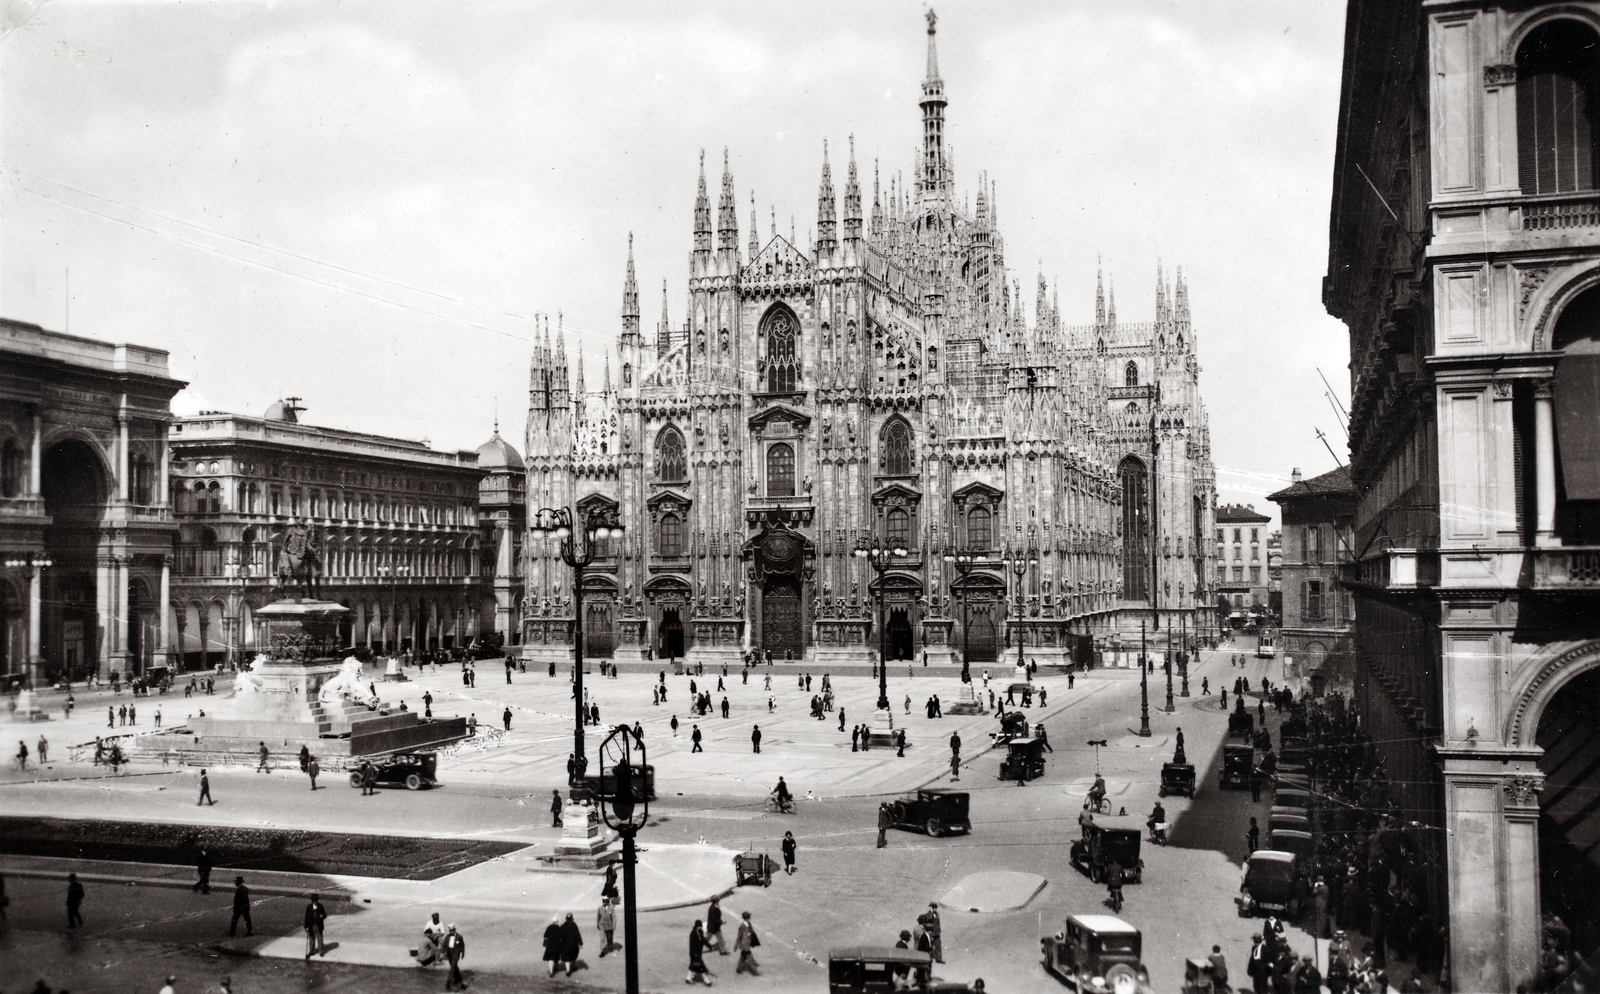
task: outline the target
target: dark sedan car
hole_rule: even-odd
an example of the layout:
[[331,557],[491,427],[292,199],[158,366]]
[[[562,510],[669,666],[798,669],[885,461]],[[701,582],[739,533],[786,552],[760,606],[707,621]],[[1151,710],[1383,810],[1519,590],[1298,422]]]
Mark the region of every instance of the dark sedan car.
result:
[[900,799],[890,803],[890,814],[894,827],[920,829],[935,838],[950,832],[970,833],[971,825],[968,812],[970,794],[962,792],[933,789],[917,790],[914,797]]
[[[403,786],[411,791],[437,785],[436,773],[437,755],[431,752],[395,754],[383,757],[374,757],[369,760],[374,766],[376,773],[375,786]],[[363,783],[361,768],[351,770],[349,780],[351,787],[361,787]]]

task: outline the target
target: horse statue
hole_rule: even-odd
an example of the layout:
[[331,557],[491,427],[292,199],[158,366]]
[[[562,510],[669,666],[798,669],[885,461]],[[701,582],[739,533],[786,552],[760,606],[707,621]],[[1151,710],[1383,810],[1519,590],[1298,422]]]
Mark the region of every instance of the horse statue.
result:
[[305,524],[291,523],[284,528],[280,535],[279,550],[277,560],[277,574],[280,586],[287,586],[297,583],[302,587],[302,596],[307,599],[315,599],[318,594],[320,571],[322,563],[320,549],[313,530]]

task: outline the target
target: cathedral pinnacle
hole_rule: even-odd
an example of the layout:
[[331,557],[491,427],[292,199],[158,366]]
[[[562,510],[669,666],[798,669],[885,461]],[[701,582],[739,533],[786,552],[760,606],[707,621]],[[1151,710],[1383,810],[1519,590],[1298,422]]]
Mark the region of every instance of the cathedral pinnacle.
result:
[[668,310],[668,281],[663,278],[661,316],[657,331],[657,345],[658,355],[663,356],[671,349],[671,334]]
[[942,83],[938,71],[935,35],[937,16],[931,9],[927,12],[928,32],[928,56],[927,75],[922,85],[923,97],[920,103],[923,113],[924,138],[921,159],[920,190],[929,193],[937,193],[945,190],[948,184],[948,172],[943,137],[944,110],[946,105]]
[[1106,323],[1106,317],[1105,298],[1102,267],[1100,257],[1097,253],[1096,290],[1095,317],[1095,324],[1097,328],[1103,328]]
[[935,11],[930,8],[926,14],[928,42],[927,59],[927,69],[925,81],[925,87],[929,84],[936,84],[940,82],[937,57],[936,42],[936,28],[937,16]]
[[834,190],[831,181],[831,171],[828,155],[827,141],[824,139],[822,171],[818,197],[817,232],[817,249],[827,250],[836,243],[836,202]]
[[719,205],[717,230],[719,251],[737,251],[737,223],[733,179],[730,166],[728,148],[724,148],[724,168]]
[[748,260],[752,265],[758,256],[760,249],[757,227],[757,217],[754,193],[752,188],[750,199],[751,199],[750,239],[748,250]]
[[637,330],[637,320],[639,313],[638,291],[633,250],[634,233],[630,232],[629,236],[622,316],[626,324],[628,318],[634,318],[634,330]]
[[862,232],[861,194],[854,151],[853,133],[849,138],[850,152],[847,180],[844,197],[844,237],[848,240],[860,240]]
[[698,253],[711,251],[711,225],[709,201],[704,166],[704,149],[700,153],[700,168],[697,194],[694,211],[694,251]]
[[871,220],[870,235],[874,241],[881,239],[884,233],[884,214],[880,197],[879,164],[875,157],[874,164],[874,193]]

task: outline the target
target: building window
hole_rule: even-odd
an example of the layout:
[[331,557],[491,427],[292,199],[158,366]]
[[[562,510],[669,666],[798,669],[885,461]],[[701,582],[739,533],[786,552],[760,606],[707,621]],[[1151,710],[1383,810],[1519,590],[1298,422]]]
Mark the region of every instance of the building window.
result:
[[1240,543],[1242,540],[1242,530],[1234,527],[1232,537],[1234,543]]
[[1308,526],[1305,531],[1306,553],[1306,563],[1324,563],[1324,554],[1322,534],[1322,529],[1318,526]]
[[896,507],[889,510],[886,517],[885,532],[886,543],[892,547],[904,547],[909,548],[909,515],[904,509]]
[[675,514],[669,513],[662,516],[659,527],[658,551],[661,556],[671,558],[684,556],[683,543],[683,533],[682,520]]
[[23,449],[12,440],[8,439],[0,451],[0,496],[9,498],[18,496],[21,492],[23,472]]
[[1236,582],[1243,582],[1244,576],[1244,566],[1233,566],[1233,580]]
[[767,387],[770,393],[792,392],[796,389],[798,378],[796,331],[793,318],[786,310],[776,310],[768,319],[766,330]]
[[992,515],[987,507],[975,507],[968,512],[966,518],[967,540],[967,549],[973,551],[985,551],[990,549],[992,544]]
[[1225,542],[1225,530],[1221,528],[1216,528],[1216,541],[1220,544]]
[[1216,568],[1216,578],[1218,582],[1225,582],[1227,578],[1227,567],[1220,564]]
[[1139,385],[1139,372],[1136,362],[1130,361],[1126,364],[1125,371],[1125,387],[1135,387]]
[[141,505],[149,505],[151,501],[153,488],[153,472],[151,460],[146,456],[141,454],[134,457],[132,469],[132,491],[134,503]]
[[1251,584],[1260,584],[1260,566],[1253,566],[1249,570]]
[[795,494],[795,456],[793,448],[788,443],[779,443],[771,446],[768,450],[766,459],[767,481],[767,496],[772,497],[789,497]]
[[1321,620],[1323,612],[1322,602],[1323,598],[1322,581],[1310,580],[1302,582],[1302,620]]
[[1258,562],[1260,558],[1260,551],[1259,546],[1252,545],[1250,558],[1252,562]]
[[913,472],[912,441],[912,431],[905,421],[897,418],[890,421],[883,430],[880,437],[880,470],[884,475],[895,476],[910,476]]
[[1149,548],[1147,544],[1147,474],[1145,466],[1137,459],[1131,457],[1124,459],[1119,469],[1122,487],[1123,547],[1123,597],[1140,601],[1147,597],[1147,583],[1149,560]]
[[1253,527],[1250,531],[1250,540],[1252,543],[1259,542],[1259,530]]
[[1573,20],[1557,20],[1535,29],[1518,50],[1517,114],[1519,182],[1525,194],[1563,193],[1596,189],[1593,123],[1597,77],[1595,52],[1600,41],[1593,30]]
[[687,480],[687,466],[685,442],[681,433],[677,428],[669,425],[661,430],[656,439],[655,459],[656,475],[662,482],[682,482]]

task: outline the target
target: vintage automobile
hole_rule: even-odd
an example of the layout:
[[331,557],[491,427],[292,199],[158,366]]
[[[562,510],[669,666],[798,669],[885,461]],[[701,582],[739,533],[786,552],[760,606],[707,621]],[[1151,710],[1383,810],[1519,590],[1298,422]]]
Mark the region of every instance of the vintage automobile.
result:
[[[398,753],[382,757],[370,757],[376,770],[375,786],[403,786],[411,791],[437,785],[436,772],[437,754],[432,752]],[[361,770],[357,768],[350,771],[349,782],[352,787],[361,787],[363,783]]]
[[970,994],[972,988],[967,984],[943,980],[932,975],[932,956],[929,952],[891,947],[858,946],[831,949],[828,958],[828,994],[890,994],[901,989],[934,994]]
[[1275,813],[1270,816],[1268,827],[1268,848],[1281,848],[1270,843],[1274,832],[1284,831],[1310,832],[1310,820],[1309,816],[1283,813]]
[[1241,743],[1225,743],[1219,786],[1223,788],[1236,787],[1245,788],[1249,786],[1254,768],[1254,749],[1249,745]]
[[1013,738],[1006,742],[1007,754],[1000,764],[997,777],[1002,780],[1016,780],[1020,783],[1042,776],[1045,771],[1044,740],[1036,738]]
[[1163,763],[1159,793],[1162,797],[1173,794],[1194,798],[1196,786],[1196,773],[1193,764]]
[[1284,764],[1299,765],[1307,765],[1310,754],[1309,748],[1306,740],[1301,738],[1280,737],[1280,759]]
[[1148,974],[1141,961],[1142,936],[1139,930],[1110,914],[1067,915],[1062,932],[1041,939],[1044,968],[1081,994],[1108,994],[1117,989],[1119,978],[1123,987],[1142,987],[1148,983]]
[[1291,919],[1297,917],[1300,909],[1300,879],[1294,853],[1274,850],[1256,850],[1246,862],[1241,883],[1241,895],[1235,899],[1241,917],[1247,917],[1258,912],[1281,913]]
[[1309,792],[1311,788],[1309,775],[1302,773],[1295,773],[1287,772],[1280,766],[1274,774],[1275,785],[1277,789],[1285,789]]
[[1209,959],[1186,958],[1184,985],[1181,989],[1181,994],[1222,994],[1216,984],[1212,972],[1212,966]]
[[1291,853],[1295,858],[1295,866],[1297,875],[1308,882],[1318,874],[1315,838],[1311,832],[1284,828],[1269,833],[1269,849]]
[[1069,857],[1073,865],[1087,874],[1094,883],[1102,883],[1107,869],[1113,862],[1120,864],[1125,872],[1125,883],[1142,883],[1143,864],[1139,854],[1144,825],[1133,816],[1096,816],[1093,822],[1085,827],[1084,836],[1074,840],[1069,848]]
[[1252,739],[1254,728],[1254,716],[1247,711],[1235,711],[1229,714],[1229,721],[1228,734],[1230,738],[1243,738],[1247,740]]
[[[642,767],[643,775],[635,774],[631,781],[632,792],[636,802],[656,799],[655,789],[654,764],[647,764]],[[614,777],[614,768],[604,770],[600,776],[592,775],[585,776],[584,781],[589,790],[603,798],[611,798],[616,792]]]
[[1297,807],[1309,809],[1315,807],[1314,796],[1310,791],[1284,787],[1280,787],[1274,790],[1273,801],[1274,806]]
[[912,797],[898,799],[890,803],[890,816],[894,827],[921,830],[931,837],[939,837],[952,832],[970,833],[971,825],[968,812],[970,795],[966,792],[949,791],[940,789],[921,789]]

